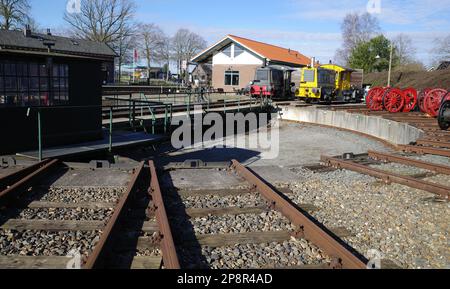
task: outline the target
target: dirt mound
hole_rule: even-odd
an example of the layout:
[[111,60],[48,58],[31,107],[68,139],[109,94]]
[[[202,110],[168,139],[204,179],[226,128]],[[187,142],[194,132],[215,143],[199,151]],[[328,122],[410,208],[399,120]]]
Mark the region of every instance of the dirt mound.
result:
[[[392,73],[391,79],[391,85],[394,87],[398,87],[404,89],[409,87],[413,87],[418,90],[422,90],[426,88],[441,88],[445,89],[450,90],[450,69],[445,70],[440,70],[428,72],[426,71],[396,71]],[[388,72],[380,72],[378,73],[372,73],[365,75],[364,83],[371,84],[374,86],[387,86]]]

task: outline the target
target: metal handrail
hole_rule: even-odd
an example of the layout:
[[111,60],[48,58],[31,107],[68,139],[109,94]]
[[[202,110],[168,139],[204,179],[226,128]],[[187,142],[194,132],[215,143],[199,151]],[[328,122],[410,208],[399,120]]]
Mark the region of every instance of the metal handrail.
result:
[[[108,149],[110,153],[112,153],[113,147],[113,141],[112,137],[113,133],[113,113],[115,108],[130,108],[130,105],[86,105],[82,106],[78,105],[60,105],[56,106],[37,106],[27,107],[27,117],[29,116],[31,111],[33,110],[37,111],[37,127],[38,133],[37,137],[38,141],[38,157],[39,161],[43,160],[43,133],[42,115],[43,111],[49,110],[64,109],[101,109],[105,108],[109,109],[109,144]],[[172,118],[173,109],[171,104],[155,105],[151,107],[150,102],[132,100],[130,102],[133,106],[132,115],[131,117],[134,121],[136,112],[135,110],[137,102],[144,103],[143,107],[148,107],[152,117],[152,134],[155,134],[156,130],[156,116],[153,109],[160,108],[164,108],[165,112],[164,127],[164,133],[167,133],[168,129],[169,119],[169,110],[170,112],[170,118]],[[6,109],[10,108],[9,106],[7,107],[0,107],[0,109]]]

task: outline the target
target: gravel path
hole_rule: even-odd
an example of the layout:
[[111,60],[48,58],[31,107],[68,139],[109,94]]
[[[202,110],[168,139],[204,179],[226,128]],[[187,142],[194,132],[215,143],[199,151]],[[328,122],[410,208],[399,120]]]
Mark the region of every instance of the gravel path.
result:
[[349,171],[336,171],[319,174],[315,174],[310,171],[302,169],[293,169],[304,181],[292,185],[293,194],[288,196],[295,202],[299,204],[310,203],[322,209],[312,215],[328,227],[335,227],[344,226],[356,235],[344,240],[364,255],[371,249],[379,250],[387,259],[391,259],[403,268],[446,268],[450,266],[449,244],[448,235],[450,228],[449,219],[443,216],[448,216],[450,212],[450,204],[444,203],[432,202],[434,195],[398,184],[386,185],[371,177]]

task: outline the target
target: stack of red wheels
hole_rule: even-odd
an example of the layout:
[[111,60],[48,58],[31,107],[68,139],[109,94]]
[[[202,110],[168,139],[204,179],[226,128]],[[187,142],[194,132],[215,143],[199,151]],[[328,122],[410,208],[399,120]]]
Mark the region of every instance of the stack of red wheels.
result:
[[381,111],[384,109],[392,113],[405,112],[409,112],[414,110],[417,105],[418,101],[418,93],[414,88],[410,88],[403,90],[396,88],[384,87],[376,87],[370,90],[366,98],[366,103],[368,108],[372,111]]
[[431,116],[436,117],[438,116],[440,108],[442,103],[446,98],[448,94],[448,91],[444,89],[437,88],[435,89],[428,90],[424,97],[423,102],[423,111]]
[[369,91],[366,100],[367,107],[372,111],[383,111],[384,109],[392,113],[405,112],[412,112],[418,105],[422,112],[434,117],[438,116],[441,105],[444,100],[450,99],[450,94],[447,90],[438,88],[433,89],[429,88],[425,89],[418,94],[417,90],[413,88],[408,88],[404,90],[401,90],[397,88],[384,87],[375,87]]

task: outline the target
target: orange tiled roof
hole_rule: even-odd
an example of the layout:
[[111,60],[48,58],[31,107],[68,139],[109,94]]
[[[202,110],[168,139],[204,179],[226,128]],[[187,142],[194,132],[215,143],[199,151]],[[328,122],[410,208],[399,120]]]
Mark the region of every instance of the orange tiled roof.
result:
[[303,55],[297,51],[284,48],[260,42],[236,36],[232,35],[228,36],[233,39],[247,47],[257,53],[269,59],[274,61],[278,61],[288,63],[293,63],[303,65],[310,65],[311,59]]

